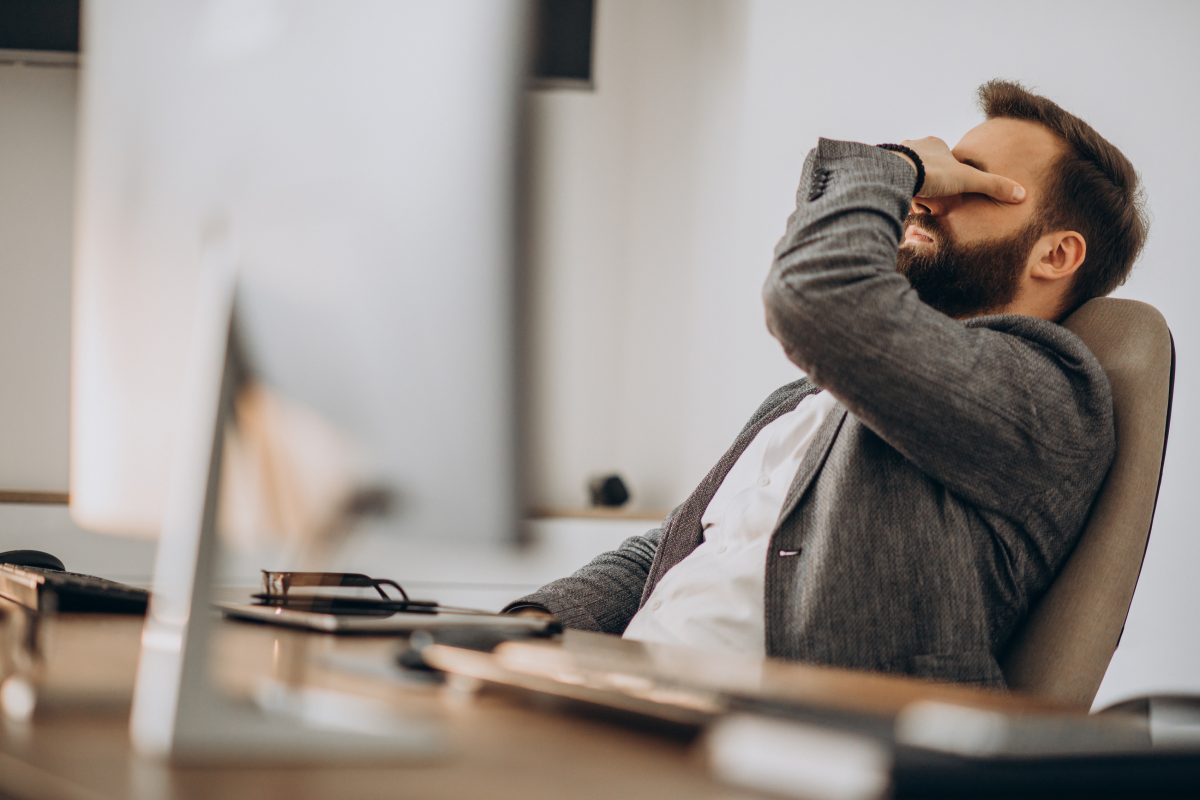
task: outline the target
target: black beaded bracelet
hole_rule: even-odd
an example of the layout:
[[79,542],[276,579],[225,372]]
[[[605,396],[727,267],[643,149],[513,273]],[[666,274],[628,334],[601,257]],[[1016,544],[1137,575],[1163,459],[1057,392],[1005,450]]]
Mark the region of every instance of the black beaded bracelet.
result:
[[913,192],[914,197],[918,194],[923,185],[925,178],[925,170],[924,165],[921,159],[914,150],[901,144],[889,143],[875,145],[879,148],[904,154],[912,160],[916,169],[916,179]]

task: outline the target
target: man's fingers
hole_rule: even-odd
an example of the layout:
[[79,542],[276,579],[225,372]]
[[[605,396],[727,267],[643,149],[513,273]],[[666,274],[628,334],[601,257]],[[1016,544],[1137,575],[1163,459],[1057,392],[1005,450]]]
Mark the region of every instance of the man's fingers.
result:
[[1001,178],[998,184],[998,194],[994,195],[996,199],[1008,202],[1018,203],[1024,200],[1025,196],[1025,189],[1018,183],[1009,179]]
[[1025,189],[1019,183],[1003,176],[979,170],[967,163],[959,162],[947,144],[937,137],[929,136],[921,139],[903,141],[903,145],[913,150],[923,163],[925,170],[925,179],[920,191],[921,196],[934,197],[971,193],[986,195],[1004,203],[1021,203],[1026,197]]
[[1000,201],[1010,203],[1019,203],[1025,199],[1025,189],[1018,183],[1010,179],[1000,176],[975,170],[980,180],[980,188],[986,194]]

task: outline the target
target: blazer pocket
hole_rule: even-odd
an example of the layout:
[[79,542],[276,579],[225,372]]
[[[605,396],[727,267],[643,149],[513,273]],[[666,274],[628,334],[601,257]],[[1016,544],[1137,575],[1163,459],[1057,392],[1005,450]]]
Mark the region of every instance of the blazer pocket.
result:
[[948,653],[931,653],[914,655],[910,660],[908,673],[916,677],[939,681],[966,684],[994,688],[1006,688],[1004,675],[991,652],[979,650]]

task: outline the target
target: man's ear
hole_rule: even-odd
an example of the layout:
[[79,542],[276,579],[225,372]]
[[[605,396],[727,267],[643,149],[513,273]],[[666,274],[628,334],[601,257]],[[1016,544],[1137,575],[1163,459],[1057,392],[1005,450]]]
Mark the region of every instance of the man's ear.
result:
[[1054,281],[1072,276],[1084,261],[1086,254],[1086,240],[1078,231],[1059,231],[1042,236],[1035,246],[1030,276],[1040,279]]

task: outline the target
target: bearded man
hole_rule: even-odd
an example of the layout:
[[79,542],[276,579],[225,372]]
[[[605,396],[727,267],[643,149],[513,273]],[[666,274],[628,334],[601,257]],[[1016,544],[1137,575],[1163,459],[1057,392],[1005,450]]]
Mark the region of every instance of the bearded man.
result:
[[1085,122],[1013,82],[991,81],[978,90],[985,119],[952,149],[936,137],[878,146],[821,139],[806,160],[796,203],[763,290],[767,326],[805,376],[771,394],[697,489],[656,528],[508,607],[515,613],[553,614],[566,625],[644,640],[1002,687],[999,661],[1014,630],[1055,575],[1080,533],[1115,452],[1111,394],[1104,372],[1080,339],[1056,323],[1089,299],[1107,294],[1124,281],[1146,237],[1137,176],[1129,161]]

